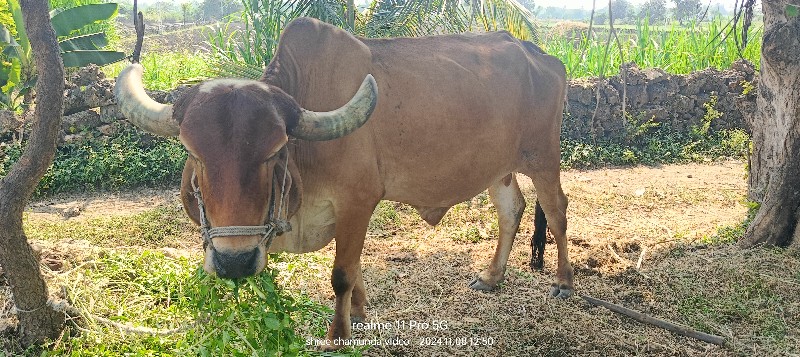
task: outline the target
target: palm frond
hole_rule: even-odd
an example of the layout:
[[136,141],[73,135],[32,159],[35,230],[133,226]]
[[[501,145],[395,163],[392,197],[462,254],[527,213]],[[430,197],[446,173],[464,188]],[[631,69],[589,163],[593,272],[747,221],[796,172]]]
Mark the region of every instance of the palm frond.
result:
[[[366,11],[357,14],[353,33],[365,37],[412,37],[472,31],[491,31],[505,29],[517,38],[538,42],[536,26],[531,14],[516,0],[372,0]],[[244,7],[242,17],[245,27],[233,36],[225,36],[220,32],[212,35],[210,42],[221,63],[219,67],[223,71],[228,67],[227,74],[251,77],[252,73],[234,67],[230,62],[243,63],[252,68],[261,68],[268,63],[276,49],[281,30],[293,19],[302,16],[314,17],[342,28],[348,28],[346,16],[347,0],[242,0]]]
[[364,17],[361,35],[369,37],[421,36],[448,33],[457,33],[469,31],[492,31],[505,29],[518,38],[537,42],[536,27],[530,12],[515,0],[472,0],[467,2],[456,0],[373,0]]
[[537,26],[531,13],[516,0],[473,0],[471,4],[473,17],[476,20],[482,25],[482,29],[486,31],[495,31],[503,29],[510,32],[515,37],[537,43],[539,42]]

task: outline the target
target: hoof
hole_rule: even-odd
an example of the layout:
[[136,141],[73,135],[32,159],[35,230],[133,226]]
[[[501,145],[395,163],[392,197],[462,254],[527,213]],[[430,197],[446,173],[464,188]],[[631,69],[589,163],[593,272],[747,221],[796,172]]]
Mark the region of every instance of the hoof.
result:
[[495,287],[489,285],[484,282],[478,277],[476,277],[469,285],[470,288],[474,290],[487,291],[491,291],[495,289]]
[[530,267],[532,272],[542,271],[544,265],[542,260],[535,259],[531,259],[531,261],[529,265]]
[[351,323],[362,323],[366,321],[366,319],[364,316],[356,315],[351,315],[350,320],[351,318]]
[[564,299],[569,298],[573,293],[573,289],[566,285],[561,285],[553,284],[551,287],[550,294],[552,297]]

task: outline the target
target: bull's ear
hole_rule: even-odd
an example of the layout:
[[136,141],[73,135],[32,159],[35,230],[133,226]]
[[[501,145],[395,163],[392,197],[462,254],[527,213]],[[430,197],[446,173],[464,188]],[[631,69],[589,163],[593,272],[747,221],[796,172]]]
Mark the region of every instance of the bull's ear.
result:
[[200,213],[199,206],[193,191],[191,181],[194,170],[193,160],[189,157],[185,163],[184,169],[182,175],[181,191],[180,195],[183,207],[188,216],[195,224],[200,225]]
[[273,100],[276,110],[280,118],[284,121],[287,132],[288,133],[292,132],[297,125],[302,114],[302,109],[296,101],[290,96],[281,90],[275,90]]
[[288,159],[289,173],[291,177],[292,183],[288,197],[289,206],[288,211],[289,217],[293,217],[299,210],[301,206],[302,202],[302,193],[303,187],[301,177],[298,169],[292,157]]
[[175,103],[173,106],[173,118],[180,125],[185,117],[185,115],[189,108],[194,102],[195,96],[198,94],[200,85],[199,84],[193,86],[187,90],[182,94],[174,101]]

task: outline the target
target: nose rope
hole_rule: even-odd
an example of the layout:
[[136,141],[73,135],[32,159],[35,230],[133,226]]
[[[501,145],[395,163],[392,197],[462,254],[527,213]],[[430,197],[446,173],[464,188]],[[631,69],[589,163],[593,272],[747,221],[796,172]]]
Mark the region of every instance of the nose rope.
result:
[[217,237],[234,236],[251,236],[260,235],[262,238],[257,245],[260,246],[266,241],[265,250],[268,250],[276,236],[286,232],[291,231],[292,227],[283,211],[284,198],[287,194],[285,189],[288,173],[288,152],[287,150],[284,166],[284,174],[277,213],[278,217],[274,217],[275,200],[273,196],[270,200],[269,214],[263,226],[233,226],[211,227],[207,217],[204,201],[197,181],[196,171],[192,171],[192,176],[190,182],[192,187],[193,195],[197,201],[200,215],[200,229],[204,244],[210,244],[213,251],[214,250],[213,239]]

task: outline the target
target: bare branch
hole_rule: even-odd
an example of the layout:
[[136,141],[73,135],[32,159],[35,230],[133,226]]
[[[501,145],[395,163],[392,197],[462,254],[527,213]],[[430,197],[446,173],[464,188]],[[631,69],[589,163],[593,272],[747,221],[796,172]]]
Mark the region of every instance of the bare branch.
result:
[[704,333],[679,324],[656,318],[625,307],[585,295],[579,295],[585,300],[591,304],[597,306],[602,306],[614,312],[630,317],[637,321],[659,327],[681,335],[721,346],[725,346],[725,339],[720,336]]

